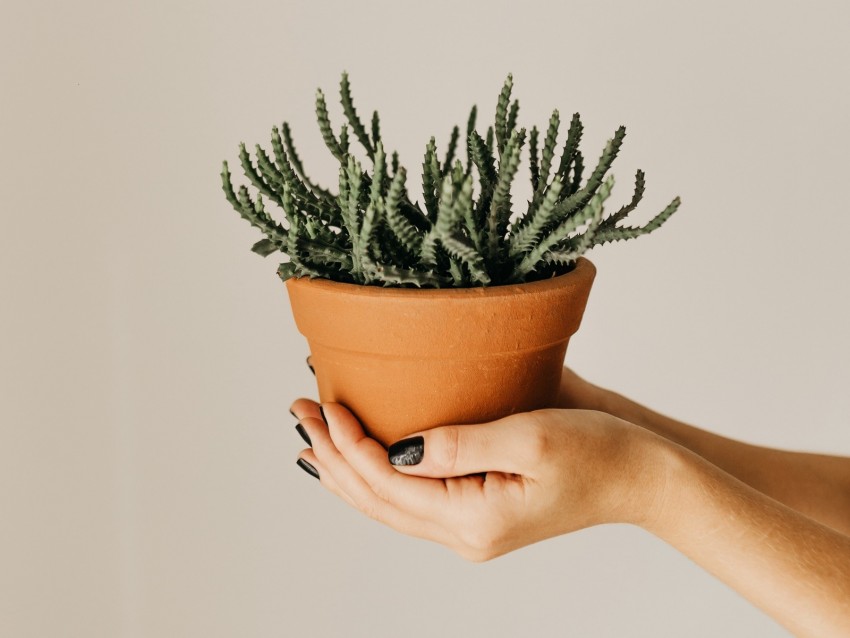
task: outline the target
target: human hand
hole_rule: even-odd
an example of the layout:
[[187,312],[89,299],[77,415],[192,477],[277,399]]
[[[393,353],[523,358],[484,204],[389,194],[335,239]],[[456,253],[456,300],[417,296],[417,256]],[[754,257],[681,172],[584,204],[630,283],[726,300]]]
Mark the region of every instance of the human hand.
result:
[[299,432],[313,446],[299,453],[299,464],[314,469],[322,485],[367,515],[403,533],[441,543],[471,561],[488,560],[534,542],[601,523],[622,522],[640,524],[653,515],[659,483],[652,461],[652,435],[616,417],[596,411],[547,409],[507,416],[492,423],[437,427],[391,446],[389,452],[366,435],[354,415],[339,403],[318,404],[305,398],[294,402],[291,410],[299,420]]
[[611,391],[591,383],[579,375],[567,366],[563,367],[558,393],[551,406],[546,407],[569,409],[580,409],[606,411],[611,412],[605,408],[611,403],[610,398],[614,393]]

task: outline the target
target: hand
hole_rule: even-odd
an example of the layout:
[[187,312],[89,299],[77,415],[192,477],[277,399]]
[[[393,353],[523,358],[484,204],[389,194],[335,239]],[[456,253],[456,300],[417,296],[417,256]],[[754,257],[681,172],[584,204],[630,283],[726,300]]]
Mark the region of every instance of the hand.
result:
[[547,407],[567,409],[578,409],[597,410],[611,413],[608,408],[611,403],[612,392],[604,388],[595,385],[585,380],[568,367],[563,367],[558,393],[552,405]]
[[[626,522],[640,525],[689,557],[800,636],[850,636],[850,584],[850,537],[839,532],[845,521],[833,514],[846,501],[850,459],[798,453],[778,453],[730,441],[718,446],[718,437],[660,415],[611,392],[593,386],[565,368],[557,401],[563,408],[589,406],[596,409],[547,409],[514,415],[486,424],[438,427],[386,449],[366,435],[354,416],[341,404],[296,400],[291,411],[300,421],[297,427],[312,449],[301,451],[298,464],[321,479],[323,485],[368,515],[404,533],[440,542],[472,561],[487,560],[539,540],[600,523]],[[803,502],[781,486],[819,477],[818,490],[807,491]],[[754,480],[740,482],[742,459],[760,470]],[[810,519],[792,508],[797,500],[813,512]],[[687,443],[710,450],[704,459],[688,449]],[[599,410],[621,410],[629,421]],[[726,472],[706,460],[716,458],[729,468]]]
[[[378,442],[366,436],[359,422],[344,406],[334,403],[319,404],[300,398],[292,406],[306,439],[313,445],[298,456],[315,470],[324,486],[361,511],[403,533],[441,543],[469,560],[484,561],[540,540],[601,523],[626,522],[639,524],[654,511],[656,483],[650,458],[651,434],[615,417],[597,411],[548,409],[512,415],[490,423],[441,427],[429,430],[390,447],[389,454]],[[410,465],[392,465],[391,459],[398,463],[417,461]]]

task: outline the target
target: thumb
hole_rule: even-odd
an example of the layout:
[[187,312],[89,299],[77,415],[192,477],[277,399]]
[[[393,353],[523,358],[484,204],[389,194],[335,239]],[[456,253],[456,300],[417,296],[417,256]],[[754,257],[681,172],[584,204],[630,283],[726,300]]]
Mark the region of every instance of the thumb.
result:
[[522,474],[528,466],[528,460],[540,437],[533,434],[538,421],[527,413],[523,415],[513,415],[490,423],[442,426],[417,433],[395,443],[388,448],[389,461],[401,472],[425,477],[446,478],[491,471]]

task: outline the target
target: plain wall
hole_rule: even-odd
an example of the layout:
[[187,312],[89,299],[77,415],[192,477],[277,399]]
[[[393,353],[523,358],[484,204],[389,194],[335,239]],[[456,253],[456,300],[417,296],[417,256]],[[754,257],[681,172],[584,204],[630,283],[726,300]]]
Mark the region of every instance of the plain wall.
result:
[[566,357],[579,374],[689,423],[757,444],[850,455],[850,338],[847,176],[850,170],[850,10],[845,2],[324,2],[83,2],[5,3],[0,27],[2,224],[0,230],[0,635],[12,637],[424,636],[784,636],[773,621],[674,550],[635,527],[606,525],[544,542],[484,564],[468,564],[440,546],[398,535],[348,508],[293,463],[302,445],[287,407],[299,396],[316,397],[305,341],[294,327],[284,286],[275,274],[279,255],[263,259],[248,249],[260,236],[224,200],[218,175],[224,158],[238,171],[237,144],[268,143],[272,125],[289,120],[305,166],[320,181],[332,185],[337,171],[313,120],[314,91],[323,86],[337,127],[342,122],[337,91],[341,70],[348,69],[360,113],[380,109],[386,143],[400,151],[414,190],[425,142],[434,134],[443,149],[450,131],[477,102],[481,123],[491,120],[505,74],[513,72],[521,124],[544,126],[552,109],[583,114],[585,155],[594,159],[619,124],[628,126],[611,206],[629,200],[634,169],[644,168],[649,189],[634,221],[646,220],[678,193],[683,207],[660,231],[635,241],[600,247],[587,254],[599,270],[582,326]]

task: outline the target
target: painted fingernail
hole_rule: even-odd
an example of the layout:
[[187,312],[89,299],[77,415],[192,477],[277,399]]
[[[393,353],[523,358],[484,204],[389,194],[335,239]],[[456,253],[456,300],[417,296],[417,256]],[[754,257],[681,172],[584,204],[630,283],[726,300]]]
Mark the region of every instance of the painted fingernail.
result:
[[312,447],[312,443],[310,437],[301,423],[298,423],[295,428],[298,433],[301,437],[308,445]]
[[315,467],[305,460],[301,458],[299,458],[296,464],[300,467],[306,472],[317,479],[320,478],[319,474]]
[[300,419],[299,418],[294,411],[290,408],[289,410],[292,416],[296,418],[296,419]]
[[306,362],[311,371],[314,375],[315,377],[315,370],[311,364],[310,361],[311,357],[308,356],[306,359]]
[[319,406],[321,417],[327,426],[327,419],[325,416],[322,405]]
[[424,455],[424,439],[421,435],[396,442],[389,447],[388,452],[388,457],[391,464],[398,466],[405,466],[416,465],[420,463]]

